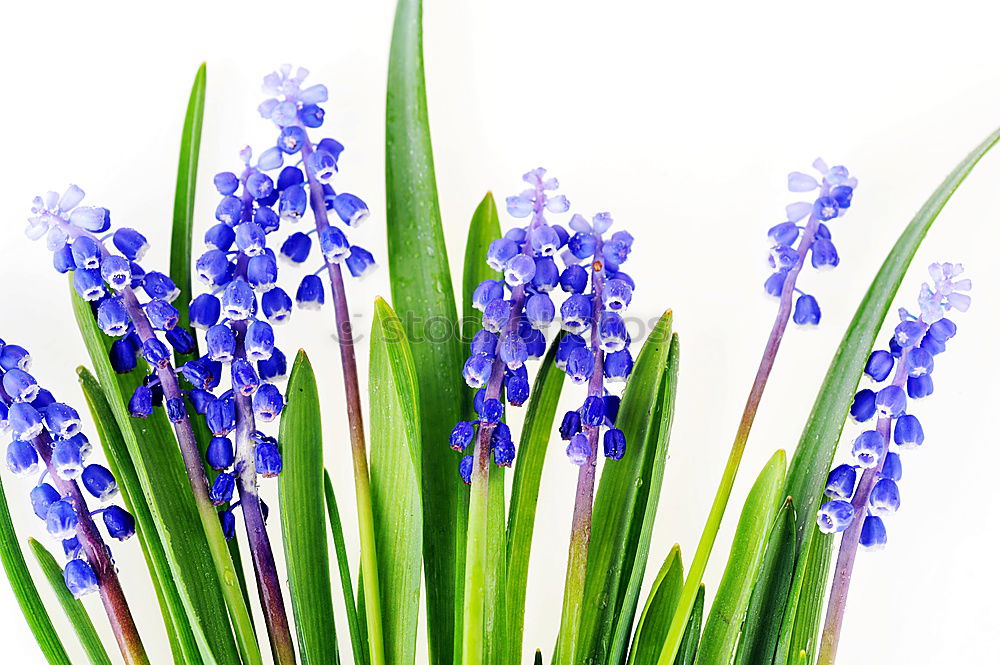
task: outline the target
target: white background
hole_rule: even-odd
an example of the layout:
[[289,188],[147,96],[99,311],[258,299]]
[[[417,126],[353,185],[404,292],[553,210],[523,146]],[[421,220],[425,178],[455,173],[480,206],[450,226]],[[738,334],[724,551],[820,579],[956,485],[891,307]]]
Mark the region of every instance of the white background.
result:
[[[441,203],[452,266],[459,271],[467,220],[487,188],[503,196],[520,190],[520,173],[542,164],[558,176],[578,212],[609,211],[638,238],[628,269],[639,284],[633,311],[648,318],[671,306],[684,344],[677,419],[649,567],[651,576],[674,541],[691,559],[776,307],[760,290],[767,273],[765,232],[794,198],[783,190],[786,172],[806,168],[817,154],[846,165],[861,179],[852,212],[832,228],[843,263],[834,273],[805,272],[801,285],[820,299],[824,318],[818,330],[790,330],[768,386],[706,583],[716,588],[742,498],[760,467],[776,448],[793,449],[831,356],[864,290],[899,231],[952,166],[1000,123],[1000,87],[995,30],[999,15],[985,3],[865,2],[676,3],[512,1],[493,3],[430,0],[425,12],[427,84]],[[33,194],[76,182],[92,202],[110,207],[116,224],[141,227],[155,244],[147,266],[165,266],[180,122],[192,75],[201,61],[208,61],[209,81],[197,210],[202,231],[213,219],[212,173],[237,167],[236,151],[246,143],[264,147],[275,131],[256,115],[260,77],[284,61],[308,66],[331,90],[326,129],[347,146],[338,180],[368,200],[374,216],[354,238],[385,261],[383,119],[392,2],[230,3],[19,3],[7,8],[1,51],[7,90],[0,112],[5,133],[0,172],[0,337],[33,349],[37,377],[65,399],[82,406],[73,370],[86,356],[72,325],[64,280],[51,272],[48,253],[20,234]],[[923,450],[904,457],[903,509],[888,522],[890,545],[884,553],[859,555],[839,663],[997,662],[998,592],[995,476],[1000,459],[996,430],[997,240],[1000,154],[994,154],[970,177],[928,236],[900,292],[899,303],[912,305],[930,260],[963,260],[975,282],[974,304],[935,371],[937,394],[917,407],[929,438]],[[553,444],[543,480],[529,587],[524,648],[550,651],[557,626],[575,471]],[[326,409],[327,457],[343,506],[353,497],[339,371],[328,312],[303,314],[278,334],[285,350],[307,346],[318,368]],[[167,662],[137,543],[113,547],[154,661]],[[9,662],[42,662],[6,583],[0,583],[0,639]],[[367,328],[372,298],[389,293],[385,267],[368,281],[349,285],[357,328]],[[21,534],[43,535],[27,504],[27,483],[3,476]],[[107,633],[97,599],[87,599],[97,626]],[[346,517],[350,549],[356,553],[355,524]],[[565,391],[567,407],[582,398],[573,388]],[[336,626],[346,645],[346,624]]]

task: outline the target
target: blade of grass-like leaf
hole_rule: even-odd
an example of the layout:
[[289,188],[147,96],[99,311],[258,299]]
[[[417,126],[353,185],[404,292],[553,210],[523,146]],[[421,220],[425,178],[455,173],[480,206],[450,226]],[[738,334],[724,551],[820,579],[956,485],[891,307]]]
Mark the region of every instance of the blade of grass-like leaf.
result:
[[782,503],[786,467],[785,452],[779,449],[763,468],[747,496],[732,543],[730,555],[717,594],[707,618],[697,657],[697,665],[712,665],[731,662],[738,643],[750,600],[763,565],[769,536]]
[[674,665],[693,665],[700,645],[700,637],[702,620],[704,611],[705,595],[705,586],[701,583],[695,601]]
[[[886,258],[862,301],[832,361],[790,465],[786,490],[797,510],[797,536],[801,551],[810,550],[812,538],[821,537],[829,548],[833,538],[822,537],[815,525],[815,514],[849,408],[868,356],[907,269],[923,238],[952,195],[979,161],[1000,139],[1000,128],[992,133],[958,164],[931,195],[904,230]],[[801,625],[800,633],[805,640],[791,643],[789,653],[796,653],[814,640],[821,610],[817,607],[809,616],[794,620]],[[795,577],[811,576],[822,583],[817,588],[793,583],[793,590],[814,596],[824,593],[828,570],[809,570],[809,566],[799,566]],[[815,556],[812,565],[824,564],[824,556]],[[794,593],[788,602],[800,604]],[[818,604],[809,600],[804,606],[812,608]]]
[[175,662],[182,665],[198,665],[201,661],[200,654],[183,605],[178,593],[156,526],[120,429],[117,424],[103,388],[89,370],[79,366],[77,374],[109,466],[117,481],[125,506],[136,520],[136,531],[160,608]]
[[[438,202],[429,129],[424,78],[420,0],[398,0],[389,61],[386,118],[386,171],[388,256],[393,304],[397,313],[406,323],[421,392],[422,486],[425,579],[430,662],[436,665],[453,665],[455,649],[455,610],[463,605],[457,590],[458,560],[466,550],[457,548],[459,528],[467,524],[468,491],[455,481],[455,462],[447,447],[441,445],[461,416],[465,397],[460,373],[464,358],[455,330],[457,315]],[[449,334],[443,340],[431,331],[445,325]]]
[[621,603],[621,608],[614,620],[614,629],[609,662],[618,663],[624,660],[641,587],[644,580],[650,545],[666,461],[676,397],[679,368],[679,339],[675,332],[672,338],[667,360],[667,365],[662,374],[650,421],[645,447],[652,449],[652,454],[644,465],[641,485],[637,488],[636,501],[636,517],[630,526],[630,533],[622,566],[622,579],[627,581]]
[[304,351],[299,351],[291,371],[286,392],[286,405],[281,418],[279,439],[281,446],[283,465],[279,481],[279,501],[287,575],[301,662],[305,665],[323,665],[339,662],[334,620],[329,558],[324,515],[315,508],[324,503],[323,480],[323,436],[318,392],[312,367]]
[[369,661],[366,639],[360,626],[358,612],[353,589],[353,585],[339,510],[331,478],[328,472],[324,470],[324,490],[329,520],[334,542],[341,586],[351,639],[355,665],[367,665]]
[[65,583],[62,569],[48,550],[33,538],[29,538],[29,545],[43,573],[48,580],[59,602],[76,633],[92,665],[111,665],[111,661],[82,602],[72,596]]
[[507,574],[506,551],[506,518],[505,475],[506,469],[493,465],[488,479],[487,528],[487,565],[484,598],[484,661],[487,665],[505,665],[508,651],[506,616],[506,594],[505,589]]
[[[205,104],[206,82],[206,64],[202,63],[197,72],[191,90],[182,131],[175,192],[169,266],[171,276],[180,292],[177,302],[184,303],[190,302],[192,296],[191,285],[191,258],[195,197],[199,154]],[[179,307],[179,325],[190,332],[187,307]],[[194,352],[183,358],[179,364],[192,357],[197,357],[197,346]]]
[[785,500],[775,520],[768,538],[769,545],[756,580],[743,625],[735,661],[735,665],[768,665],[773,661],[785,606],[794,571],[796,550],[794,509],[790,500]]
[[555,366],[555,358],[561,334],[553,341],[537,372],[527,407],[514,470],[506,538],[507,542],[507,572],[506,593],[508,657],[506,662],[511,665],[521,662],[527,578],[541,475],[565,374]]
[[9,582],[27,623],[49,665],[72,665],[63,645],[58,636],[29,571],[12,522],[2,483],[0,480],[0,558]]
[[385,662],[391,665],[409,665],[414,663],[419,604],[422,542],[422,525],[420,495],[420,453],[417,376],[407,340],[400,321],[384,299],[376,299],[372,328],[369,385],[371,412],[371,489],[385,653]]
[[827,587],[827,578],[832,556],[832,548],[824,537],[808,539],[800,550],[793,577],[791,589],[787,598],[774,659],[775,665],[797,665],[801,662],[809,663],[818,652],[817,634]]
[[[615,619],[621,611],[638,541],[630,538],[634,524],[637,528],[643,523],[654,459],[657,454],[665,454],[649,436],[659,431],[658,423],[654,426],[651,415],[659,403],[660,390],[671,347],[672,312],[667,311],[660,319],[645,342],[637,358],[622,400],[617,425],[625,434],[629,449],[622,460],[604,465],[594,503],[592,533],[581,605],[586,610],[580,613],[578,648],[572,662],[604,662],[611,648]],[[564,639],[568,626],[560,627],[560,643]]]
[[[500,226],[495,203],[492,194],[488,192],[477,207],[469,225],[463,268],[462,293],[463,316],[460,322],[461,344],[468,344],[481,326],[478,312],[472,305],[472,293],[482,281],[496,278],[496,273],[485,262],[486,252],[490,242],[500,236]],[[488,537],[491,548],[495,549],[503,539],[504,517],[497,521],[497,516],[501,514],[496,508],[494,494],[499,494],[499,500],[503,500],[502,472],[493,474],[502,478],[498,485],[491,476],[489,483],[488,510]],[[500,566],[506,566],[505,556],[501,549],[499,559],[493,556],[495,552],[488,553],[488,560],[497,562],[498,568],[492,571],[486,582],[489,587],[485,601],[486,625],[496,626],[497,590],[497,582],[501,574]],[[464,598],[465,571],[466,557],[462,556],[455,560],[456,586],[455,599]],[[472,403],[473,391],[462,390],[464,419],[476,420]],[[495,662],[495,648],[506,648],[507,641],[487,640],[488,650],[487,657],[490,662]],[[467,491],[457,506],[462,525],[468,523]],[[460,552],[465,552],[467,545],[467,529],[457,529],[456,544]],[[457,603],[455,609],[456,635],[460,635],[463,623],[463,603]]]
[[629,665],[651,665],[656,662],[665,632],[674,613],[683,583],[683,568],[679,546],[675,545],[670,551],[651,587],[648,598],[637,625],[628,659]]
[[[73,311],[101,385],[108,386],[107,397],[153,516],[154,523],[204,661],[210,663],[239,665],[243,654],[244,665],[258,665],[261,660],[235,573],[230,564],[227,575],[220,576],[213,561],[212,547],[226,549],[225,541],[209,543],[202,525],[176,440],[165,413],[159,409],[148,419],[132,419],[127,410],[127,400],[142,380],[143,372],[137,371],[127,375],[116,375],[108,360],[109,339],[98,329],[90,304],[72,295]],[[238,650],[230,625],[230,616],[237,618],[246,617],[236,628],[243,637]]]

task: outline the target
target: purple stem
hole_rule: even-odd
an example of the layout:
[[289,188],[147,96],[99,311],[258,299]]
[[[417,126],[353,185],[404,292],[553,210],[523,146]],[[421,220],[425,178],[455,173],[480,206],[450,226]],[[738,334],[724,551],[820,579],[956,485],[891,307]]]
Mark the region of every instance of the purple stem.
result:
[[[866,511],[871,491],[879,478],[888,454],[891,429],[891,418],[880,417],[877,423],[876,430],[882,435],[885,448],[885,452],[876,467],[864,470],[851,502],[854,509],[854,518],[842,536],[829,599],[824,627],[821,639],[817,665],[832,665],[835,660],[844,618],[848,593]],[[892,384],[901,387],[905,384],[907,374],[905,361],[910,349],[905,347],[898,361]]]
[[[75,480],[65,480],[58,475],[51,462],[53,442],[48,430],[44,430],[32,440],[32,445],[44,462],[51,480],[61,495],[71,501],[78,516],[77,537],[98,580],[99,592],[112,629],[124,660],[130,665],[148,665],[149,661],[116,572],[115,566],[91,514],[86,501]],[[0,399],[9,404],[11,399],[0,385]]]

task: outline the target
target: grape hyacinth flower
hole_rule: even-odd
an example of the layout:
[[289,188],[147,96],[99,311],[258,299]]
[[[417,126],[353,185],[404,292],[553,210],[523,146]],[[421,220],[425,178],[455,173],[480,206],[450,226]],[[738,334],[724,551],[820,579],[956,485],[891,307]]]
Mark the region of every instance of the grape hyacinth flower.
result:
[[[760,401],[790,319],[798,325],[818,325],[821,319],[821,310],[815,296],[803,292],[796,283],[807,259],[818,270],[834,268],[839,264],[839,256],[833,243],[830,223],[844,216],[853,203],[853,198],[858,182],[843,165],[830,166],[819,157],[811,164],[820,177],[800,172],[791,172],[787,178],[788,190],[795,193],[815,192],[813,200],[795,202],[786,206],[785,219],[769,229],[771,275],[764,282],[765,293],[779,300],[778,310],[741,418],[727,464],[694,558],[694,566],[687,576],[682,593],[683,602],[676,612],[668,630],[666,642],[676,648],[686,627],[686,618],[690,613],[718,532],[719,521],[712,519],[711,515],[720,515],[725,511]],[[832,524],[844,519],[845,509],[828,516]],[[671,662],[677,655],[665,649],[660,658],[661,662]],[[857,407],[867,409],[870,401],[866,398]]]
[[[544,332],[554,319],[555,309],[551,296],[559,283],[559,274],[553,256],[569,239],[568,232],[561,226],[548,224],[544,213],[562,213],[569,209],[569,203],[563,195],[550,195],[559,185],[555,178],[545,178],[546,170],[538,168],[522,176],[531,188],[507,200],[507,211],[516,219],[530,218],[526,226],[513,228],[490,244],[485,261],[498,274],[498,279],[486,280],[477,287],[473,295],[473,306],[482,312],[482,328],[471,341],[471,353],[464,366],[463,376],[469,387],[477,390],[474,402],[478,421],[457,423],[448,442],[452,449],[462,453],[471,446],[475,446],[481,463],[491,454],[497,466],[511,466],[516,453],[509,428],[499,426],[503,411],[503,400],[514,406],[525,404],[530,390],[525,363],[544,354],[546,346]],[[471,474],[460,473],[468,484],[472,484],[480,469],[477,465]]]
[[[221,364],[205,356],[185,365],[183,377],[194,385],[194,390],[183,391],[171,358],[173,353],[186,356],[197,346],[191,333],[179,326],[173,303],[181,292],[167,274],[145,270],[140,264],[149,246],[145,236],[135,229],[123,227],[111,232],[110,212],[105,208],[81,205],[85,192],[73,184],[61,196],[53,191],[34,199],[26,233],[31,240],[45,239],[47,248],[52,252],[54,268],[61,273],[72,273],[74,289],[79,297],[90,303],[97,324],[104,333],[115,338],[108,355],[114,371],[127,374],[138,368],[142,358],[150,372],[129,403],[129,410],[137,417],[150,416],[154,408],[163,407],[174,429],[202,524],[210,543],[224,539],[217,513],[209,498],[208,482],[184,398],[196,412],[202,402],[200,392],[217,386],[221,378]],[[247,608],[238,589],[224,589],[242,640],[254,640]],[[226,274],[228,260],[222,251],[209,262],[198,266],[198,271],[227,284],[232,281]],[[225,547],[211,547],[213,563],[222,579],[236,578],[232,559]],[[210,298],[192,302],[192,321],[204,321],[218,315]],[[227,304],[233,312],[247,305],[245,288],[238,290]],[[16,349],[5,356],[11,367],[25,361]],[[230,218],[234,211],[230,202],[216,213],[219,218]],[[25,426],[38,427],[28,415]]]
[[[322,84],[303,86],[308,70],[285,64],[264,78],[263,89],[268,98],[258,106],[259,115],[275,124],[279,130],[275,146],[262,154],[257,168],[262,171],[282,168],[274,181],[279,219],[295,223],[304,216],[307,207],[311,209],[314,223],[312,231],[292,233],[280,248],[281,257],[293,263],[302,263],[308,259],[312,242],[310,236],[315,233],[322,260],[320,270],[303,278],[296,292],[297,304],[304,309],[319,309],[326,301],[319,273],[326,272],[335,316],[337,340],[340,346],[352,453],[354,459],[355,483],[359,496],[359,525],[362,548],[362,573],[370,583],[364,586],[372,613],[368,622],[376,621],[378,591],[375,564],[375,537],[370,505],[370,483],[356,359],[342,266],[355,278],[364,278],[376,268],[374,256],[367,250],[351,243],[343,229],[331,222],[331,213],[335,214],[334,220],[353,230],[368,218],[368,205],[355,194],[336,191],[333,186],[344,145],[331,137],[314,142],[308,132],[323,127],[325,112],[321,105],[328,100],[328,89]],[[373,630],[369,633],[372,653],[383,653],[381,630]],[[286,155],[299,161],[283,167]]]
[[[820,648],[819,663],[832,663],[836,653],[857,548],[882,550],[888,541],[885,519],[898,510],[900,503],[899,483],[902,477],[902,452],[918,448],[924,443],[924,432],[918,417],[910,412],[910,404],[933,393],[932,375],[936,359],[945,351],[946,343],[957,333],[957,326],[945,315],[951,310],[965,312],[970,304],[971,280],[957,278],[963,271],[962,264],[934,263],[928,268],[934,285],[923,283],[918,299],[920,314],[915,315],[901,308],[899,312],[900,323],[896,326],[885,350],[872,351],[864,371],[874,386],[857,393],[855,404],[872,401],[873,408],[852,409],[853,419],[868,428],[855,438],[851,451],[854,461],[837,466],[828,477],[826,495],[832,499],[821,506],[817,516],[820,531],[828,534],[843,533]],[[874,401],[868,398],[867,393],[874,393]]]
[[[252,151],[248,146],[239,153],[244,165],[240,175],[224,171],[213,178],[221,198],[216,210],[217,223],[205,233],[206,250],[196,263],[207,268],[199,273],[213,292],[199,295],[191,305],[190,319],[205,328],[206,356],[188,362],[179,370],[199,392],[198,408],[213,436],[206,452],[206,463],[218,472],[209,490],[210,501],[223,507],[218,520],[227,539],[235,535],[233,509],[240,506],[266,615],[269,634],[281,662],[294,662],[294,652],[274,555],[265,526],[265,509],[258,493],[258,476],[275,477],[281,472],[281,459],[276,440],[260,431],[257,424],[274,421],[285,406],[281,391],[270,381],[286,374],[285,356],[275,345],[274,325],[282,324],[291,313],[291,298],[277,285],[278,273],[276,255],[267,238],[279,229],[278,192],[272,179],[259,167],[270,159],[266,150],[252,167]],[[203,379],[223,373],[229,376],[229,387],[216,396],[220,381]],[[205,370],[209,363],[221,367],[222,372]],[[236,491],[240,499],[229,506]]]
[[[129,663],[149,663],[118,578],[114,560],[97,526],[98,516],[110,537],[123,541],[135,534],[135,521],[126,510],[109,502],[118,495],[118,486],[113,474],[103,465],[86,462],[93,448],[81,430],[80,414],[69,405],[59,402],[28,373],[31,358],[25,348],[0,341],[0,416],[0,432],[6,432],[11,438],[6,455],[8,470],[19,476],[37,476],[37,481],[28,494],[32,510],[65,553],[64,582],[75,598],[96,592],[100,595],[123,654]],[[91,511],[86,498],[87,493],[103,506]]]

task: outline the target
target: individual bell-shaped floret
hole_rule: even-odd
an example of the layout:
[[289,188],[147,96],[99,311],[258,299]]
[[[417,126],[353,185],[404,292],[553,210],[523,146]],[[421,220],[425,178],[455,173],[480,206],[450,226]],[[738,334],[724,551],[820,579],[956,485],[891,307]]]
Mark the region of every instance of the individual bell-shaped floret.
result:
[[270,443],[260,443],[255,448],[255,466],[257,473],[266,478],[275,477],[279,475],[282,469],[282,459],[279,451],[277,445]]
[[880,475],[885,478],[889,478],[898,483],[902,477],[902,469],[901,460],[899,454],[894,452],[887,452]]
[[77,478],[83,470],[83,452],[78,442],[73,439],[65,439],[56,442],[52,451],[51,464],[57,476],[65,480],[69,480]]
[[470,345],[471,355],[480,355],[487,356],[491,358],[495,355],[499,341],[499,335],[485,330],[480,330],[475,335]]
[[8,445],[6,458],[8,469],[16,475],[24,476],[34,474],[38,467],[39,459],[36,450],[29,442],[15,439]]
[[889,351],[883,350],[875,350],[870,355],[865,368],[865,373],[875,381],[880,382],[886,379],[893,369],[895,360],[893,356]]
[[861,530],[859,544],[867,550],[876,551],[884,549],[887,542],[887,534],[883,520],[878,515],[870,515],[866,517]]
[[869,389],[863,389],[856,394],[853,400],[850,410],[850,415],[858,422],[866,422],[872,418],[876,411],[876,396],[875,392]]
[[629,284],[629,283],[620,278],[607,280],[602,291],[602,300],[606,309],[619,313],[625,310],[631,302],[633,288]]
[[610,383],[626,381],[630,375],[634,366],[634,362],[630,351],[627,348],[620,351],[606,354],[604,365],[604,375],[605,381]]
[[466,362],[463,369],[463,377],[469,386],[476,389],[484,387],[489,380],[492,370],[493,361],[492,357],[480,354],[476,354],[471,356]]
[[567,446],[566,453],[571,463],[578,466],[582,466],[587,463],[590,456],[590,446],[589,441],[586,435],[582,433],[576,433],[570,440]]
[[471,481],[474,462],[472,455],[467,455],[462,458],[459,464],[459,473],[462,480],[466,485],[470,485]]
[[94,302],[98,301],[105,296],[104,280],[99,269],[78,269],[74,272],[73,281],[74,288],[79,296],[84,300],[90,302]]
[[592,316],[593,300],[592,296],[580,294],[572,294],[562,304],[560,310],[562,321],[562,327],[570,333],[579,334],[587,330],[590,326]]
[[377,265],[373,255],[367,250],[356,245],[351,247],[351,250],[345,262],[351,275],[356,278],[360,279],[364,278],[376,269]]
[[588,380],[593,374],[595,367],[595,360],[594,355],[589,347],[583,347],[572,350],[566,363],[565,372],[573,382],[579,384]]
[[584,425],[592,427],[599,427],[604,424],[605,414],[605,407],[603,397],[591,395],[587,397],[581,410],[581,420]]
[[220,473],[215,479],[208,493],[210,501],[215,505],[222,505],[231,501],[235,488],[235,477],[229,473]]
[[912,376],[907,378],[907,387],[906,391],[908,396],[913,399],[921,399],[930,396],[934,390],[933,380],[931,374],[924,374],[916,377]]
[[921,425],[916,416],[909,414],[904,414],[898,418],[895,423],[893,435],[895,443],[902,449],[915,449],[921,446],[924,440],[924,433]]
[[145,276],[143,280],[143,289],[150,298],[163,300],[169,303],[174,301],[180,294],[180,290],[173,281],[166,275],[162,273],[154,271],[149,271]]
[[792,318],[795,323],[799,325],[818,325],[821,318],[821,312],[818,303],[814,296],[803,294],[796,299]]
[[120,228],[113,233],[112,241],[116,248],[129,260],[135,262],[141,261],[149,246],[145,237],[140,233],[134,229],[128,228]]
[[582,421],[578,411],[567,411],[564,415],[559,428],[560,435],[563,440],[569,441],[573,436],[581,431]]
[[40,388],[33,376],[26,372],[20,369],[14,368],[3,374],[2,381],[3,388],[12,399],[16,402],[31,402],[38,394]]
[[199,329],[206,330],[210,327],[218,322],[221,312],[221,304],[216,296],[209,294],[199,294],[192,302],[189,307],[189,317],[192,326]]
[[179,315],[177,311],[171,304],[164,300],[154,299],[149,302],[146,306],[146,313],[152,326],[156,329],[169,331],[175,328],[179,321]]
[[570,265],[561,274],[559,282],[563,291],[572,294],[579,294],[583,293],[587,286],[589,280],[589,276],[585,268],[579,265]]
[[487,252],[487,264],[495,271],[502,272],[507,266],[507,265],[519,252],[517,243],[507,238],[500,238],[491,242]]
[[148,387],[144,385],[137,387],[129,401],[128,408],[130,415],[135,418],[145,418],[151,415],[153,406],[152,403],[153,399],[152,390]]
[[449,439],[449,446],[454,450],[460,452],[472,444],[475,436],[476,428],[476,423],[468,422],[460,422],[454,427]]
[[307,275],[302,280],[296,292],[296,303],[300,309],[317,310],[321,308],[325,300],[324,286],[322,280],[316,275]]
[[518,254],[509,260],[504,269],[504,277],[507,284],[511,287],[521,286],[531,281],[535,274],[535,262],[533,258],[525,254]]
[[614,460],[621,460],[625,454],[626,448],[626,439],[624,433],[618,429],[613,428],[604,433],[604,454],[606,458]]
[[55,538],[64,539],[70,538],[75,535],[76,530],[79,520],[77,513],[72,503],[69,499],[61,499],[51,505],[46,515],[46,527],[48,532]]
[[248,359],[255,362],[269,358],[274,349],[274,334],[272,326],[265,321],[255,320],[248,326],[245,341],[245,348]]
[[223,316],[234,321],[241,321],[250,318],[256,309],[256,297],[252,288],[244,279],[236,279],[229,283],[223,292],[221,300]]
[[855,440],[852,446],[852,454],[858,462],[863,468],[875,468],[881,460],[886,450],[886,444],[882,434],[875,430],[866,430],[859,435]]
[[224,437],[213,437],[206,451],[206,460],[213,469],[220,471],[227,469],[234,463],[235,459],[234,447],[231,439]]
[[280,248],[280,256],[290,264],[300,264],[305,262],[308,258],[310,254],[312,244],[312,240],[310,236],[301,232],[295,232],[288,236]]
[[221,398],[214,401],[209,404],[206,412],[206,422],[209,429],[215,437],[224,437],[231,433],[235,428],[235,405],[231,399]]
[[280,349],[274,348],[270,359],[258,361],[257,366],[258,373],[261,379],[265,381],[270,381],[283,376],[287,375],[287,359]]
[[99,589],[99,585],[97,577],[90,565],[86,560],[79,558],[73,558],[66,565],[64,571],[64,582],[74,598],[78,599]]
[[280,324],[286,322],[291,315],[292,301],[290,297],[284,290],[279,287],[275,287],[264,293],[261,298],[261,308],[266,318],[273,324]]
[[351,227],[356,227],[363,223],[369,216],[369,210],[367,204],[361,199],[353,194],[345,193],[340,193],[333,201],[332,208],[344,223]]
[[278,388],[271,383],[264,383],[253,396],[252,405],[255,415],[259,419],[264,422],[268,422],[272,421],[280,415],[284,405],[284,400]]
[[871,512],[876,515],[883,516],[890,515],[898,510],[900,503],[900,499],[898,487],[895,481],[889,478],[880,478],[873,487],[869,497],[869,504]]
[[266,293],[275,288],[278,274],[278,268],[275,258],[272,253],[268,252],[250,258],[247,264],[246,275],[247,281],[253,289],[261,293]]
[[101,501],[105,501],[116,495],[118,491],[118,487],[114,477],[110,470],[99,464],[90,464],[84,468],[81,479],[84,486],[90,494]]
[[524,341],[516,331],[508,331],[502,337],[499,346],[499,354],[501,359],[509,369],[514,370],[520,368],[528,358],[527,347]]
[[879,418],[895,418],[904,413],[906,408],[906,395],[901,387],[894,385],[889,385],[879,391],[876,395],[875,401],[876,413]]
[[22,402],[15,402],[9,406],[9,409],[7,421],[13,433],[16,438],[25,441],[33,438],[41,432],[43,428],[43,423],[41,414],[30,404]]
[[244,358],[237,358],[232,363],[231,370],[233,390],[240,394],[246,396],[252,395],[256,390],[260,384],[260,380],[251,362]]
[[829,475],[824,493],[828,497],[836,499],[850,500],[854,492],[857,475],[856,469],[852,465],[842,464],[832,470]]
[[494,301],[503,299],[504,293],[504,289],[503,282],[495,280],[486,280],[478,285],[474,291],[472,297],[472,303],[475,308],[480,311],[485,311],[486,307]]
[[135,532],[135,521],[132,515],[124,509],[116,505],[112,505],[103,510],[103,520],[110,536],[120,541],[128,540]]
[[824,503],[818,511],[817,519],[817,523],[821,532],[826,534],[839,533],[847,529],[853,520],[855,511],[851,503],[843,500],[835,500]]
[[628,340],[628,335],[624,321],[620,315],[614,312],[602,312],[600,317],[598,329],[601,349],[610,353],[621,351],[627,346]]

